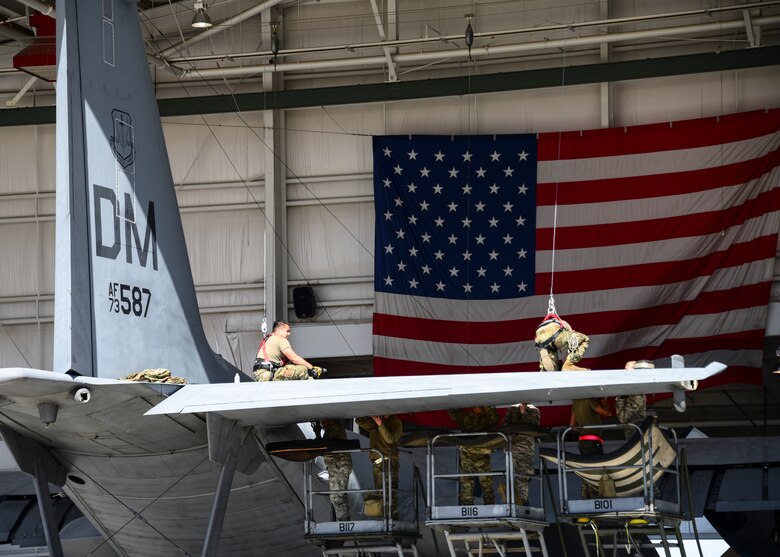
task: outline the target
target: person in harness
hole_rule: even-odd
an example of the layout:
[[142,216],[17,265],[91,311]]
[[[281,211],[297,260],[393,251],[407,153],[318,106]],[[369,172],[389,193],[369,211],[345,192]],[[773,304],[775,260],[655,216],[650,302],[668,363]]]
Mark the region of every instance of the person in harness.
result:
[[[575,365],[582,360],[584,354],[588,347],[589,337],[573,330],[570,325],[551,310],[537,328],[535,334],[535,346],[539,353],[540,363],[540,371],[582,371],[586,369]],[[558,351],[566,352],[566,358],[562,361]]]
[[305,380],[319,378],[327,371],[323,368],[314,366],[295,352],[288,339],[291,333],[289,322],[280,320],[273,323],[272,332],[263,338],[259,347],[253,368],[253,374],[256,381]]

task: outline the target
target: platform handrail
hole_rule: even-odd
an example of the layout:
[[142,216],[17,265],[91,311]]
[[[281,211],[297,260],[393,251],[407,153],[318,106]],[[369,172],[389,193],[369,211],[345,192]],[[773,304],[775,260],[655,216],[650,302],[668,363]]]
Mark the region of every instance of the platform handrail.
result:
[[[333,493],[345,493],[349,499],[361,498],[365,501],[366,495],[379,493],[381,495],[382,517],[363,517],[362,521],[381,521],[385,531],[391,531],[392,517],[392,504],[394,499],[398,498],[400,504],[400,496],[392,488],[392,470],[390,457],[373,448],[360,448],[360,449],[333,451],[327,454],[365,454],[370,466],[374,466],[374,460],[381,456],[381,486],[350,488],[348,484],[344,490],[321,489],[314,486],[313,478],[320,473],[312,460],[304,462],[304,499],[305,533],[312,534],[312,524],[331,521],[317,520],[314,515],[314,498],[318,496],[329,497]],[[410,489],[402,490],[399,485],[398,491],[409,492],[412,499],[412,506],[413,520],[406,522],[414,522],[419,531],[418,519],[419,513],[419,488],[414,479],[414,471],[417,467],[415,453],[406,449],[400,448],[399,453],[409,454],[412,471],[412,481]],[[356,522],[362,519],[352,519],[348,522]]]
[[[640,469],[642,485],[642,495],[645,505],[655,510],[656,487],[656,477],[660,471],[674,476],[676,503],[679,507],[681,497],[679,453],[676,433],[673,429],[663,428],[650,420],[645,425],[644,429],[635,424],[604,424],[589,426],[571,426],[558,430],[556,437],[556,450],[559,472],[558,476],[561,512],[566,514],[570,511],[568,503],[571,499],[568,487],[568,474],[573,473],[579,476],[583,482],[588,481],[579,472],[589,470],[594,477],[597,471],[605,472],[611,477],[619,470]],[[578,463],[576,467],[567,464],[566,437],[574,432],[578,435],[587,430],[609,430],[612,429],[634,429],[638,434],[638,439],[641,449],[639,462],[635,464],[617,464],[611,463],[606,467],[603,462],[595,462],[591,465]],[[657,447],[660,441],[654,440],[654,427],[666,434],[662,447],[669,445],[674,452],[671,464],[664,466],[656,462],[656,450],[662,451],[669,450]],[[543,458],[551,459],[549,452]],[[591,486],[594,481],[590,479]],[[671,458],[670,453],[666,458]],[[635,438],[632,436],[628,441]],[[617,495],[622,497],[627,495]]]
[[[499,431],[489,431],[487,432],[458,432],[438,434],[429,440],[427,458],[428,472],[426,486],[426,503],[430,513],[430,508],[438,506],[438,497],[436,485],[438,480],[459,480],[466,477],[472,477],[476,479],[483,477],[500,478],[505,488],[503,500],[501,504],[511,508],[517,504],[515,490],[515,478],[522,478],[531,481],[539,481],[540,489],[540,508],[544,507],[544,497],[545,487],[538,474],[522,475],[515,474],[512,450],[512,443],[516,434],[509,434]],[[458,453],[458,472],[436,473],[436,451],[446,446],[458,449],[471,446],[478,447],[483,445],[465,442],[466,440],[483,438],[487,441],[493,439],[490,447],[482,447],[494,450],[502,450],[504,454],[504,469],[481,472],[462,472],[459,463],[460,456]],[[534,440],[534,447],[538,446],[538,440]]]

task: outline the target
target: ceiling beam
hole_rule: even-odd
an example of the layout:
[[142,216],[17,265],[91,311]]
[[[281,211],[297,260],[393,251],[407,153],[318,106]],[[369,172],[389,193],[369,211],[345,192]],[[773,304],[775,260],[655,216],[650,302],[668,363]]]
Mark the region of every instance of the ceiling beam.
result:
[[[257,93],[164,99],[158,101],[161,116],[173,116],[281,109],[303,108],[316,106],[384,102],[522,90],[663,77],[733,70],[780,65],[780,45],[739,50],[619,62],[610,62],[566,67],[564,84],[560,83],[562,72],[560,67],[523,71],[410,81],[279,91],[269,95]],[[0,109],[0,126],[30,125],[54,123],[55,107]]]

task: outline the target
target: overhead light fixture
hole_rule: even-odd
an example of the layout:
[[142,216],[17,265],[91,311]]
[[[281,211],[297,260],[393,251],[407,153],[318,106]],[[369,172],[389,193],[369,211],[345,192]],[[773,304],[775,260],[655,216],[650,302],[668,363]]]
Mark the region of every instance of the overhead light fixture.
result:
[[194,4],[195,13],[190,27],[197,29],[206,29],[212,27],[213,25],[207,12],[207,8],[204,1],[196,1]]

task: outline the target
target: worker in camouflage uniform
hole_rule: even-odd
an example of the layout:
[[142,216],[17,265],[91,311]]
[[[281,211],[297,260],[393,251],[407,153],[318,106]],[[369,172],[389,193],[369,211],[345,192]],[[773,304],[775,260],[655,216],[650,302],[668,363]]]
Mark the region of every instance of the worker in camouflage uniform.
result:
[[[339,453],[331,454],[327,453],[323,456],[328,476],[329,489],[330,493],[329,497],[335,512],[336,521],[350,521],[350,511],[347,491],[350,476],[353,468],[351,455],[347,453]],[[346,433],[343,423],[339,420],[323,420],[322,425],[324,429],[323,439],[347,439]]]
[[289,323],[281,320],[273,322],[272,333],[263,338],[257,353],[253,370],[253,374],[256,381],[307,380],[321,377],[325,372],[322,368],[312,365],[293,350],[289,340],[291,332]]
[[[466,409],[450,410],[449,414],[463,433],[474,433],[491,431],[497,426],[500,418],[494,407],[487,406]],[[460,460],[461,474],[478,474],[491,472],[491,448],[461,446],[460,451]],[[459,505],[474,505],[474,476],[465,475],[460,477]],[[495,496],[492,476],[479,475],[479,481],[483,496],[483,504],[488,505],[495,504]]]
[[[392,415],[376,416],[357,418],[356,423],[369,433],[373,476],[375,490],[383,486],[383,466],[386,473],[390,473],[390,491],[388,495],[391,500],[391,518],[398,520],[398,492],[399,470],[399,456],[398,447],[403,431],[403,426],[401,420]],[[367,498],[381,498],[381,493],[371,493]],[[389,459],[389,467],[384,467],[384,459]]]
[[[619,422],[623,424],[632,424],[639,425],[643,422],[647,415],[646,398],[644,394],[635,395],[617,396],[615,402],[616,414]],[[655,366],[650,362],[644,362],[638,363],[634,361],[630,361],[625,364],[625,369],[629,370],[638,369],[651,369]],[[626,439],[630,438],[636,431],[634,428],[625,428],[624,431]]]
[[[529,435],[515,434],[512,438],[511,450],[512,454],[514,482],[514,503],[521,506],[527,506],[529,498],[529,479],[534,473],[534,437]],[[509,408],[505,417],[506,425],[525,424],[540,425],[540,412],[536,407],[530,404],[520,403]]]
[[[584,354],[588,347],[589,337],[573,330],[571,326],[557,315],[554,311],[550,311],[537,328],[535,335],[535,346],[539,353],[541,371],[580,371],[586,369],[575,365],[582,360]],[[560,352],[566,352],[565,360],[561,360]]]

